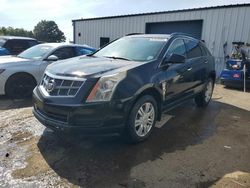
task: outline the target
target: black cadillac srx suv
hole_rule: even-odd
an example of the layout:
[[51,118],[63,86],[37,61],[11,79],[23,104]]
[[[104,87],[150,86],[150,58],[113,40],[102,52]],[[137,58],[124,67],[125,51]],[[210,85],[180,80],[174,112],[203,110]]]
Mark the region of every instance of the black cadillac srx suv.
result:
[[137,34],[123,37],[111,43],[93,54],[51,64],[46,70],[40,85],[36,87],[33,94],[34,108],[33,112],[35,116],[41,123],[57,132],[78,133],[119,133],[126,136],[128,140],[135,143],[146,139],[151,133],[157,120],[161,119],[162,112],[173,108],[190,98],[194,98],[197,106],[206,106],[210,101],[213,91],[215,79],[215,68],[214,59],[202,41],[183,34],[161,35],[141,35]]

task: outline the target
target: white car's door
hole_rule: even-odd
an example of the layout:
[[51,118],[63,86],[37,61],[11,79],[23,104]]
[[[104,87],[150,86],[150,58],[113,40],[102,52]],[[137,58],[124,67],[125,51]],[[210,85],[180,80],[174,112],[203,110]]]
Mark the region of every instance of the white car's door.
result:
[[[76,56],[75,53],[75,47],[63,47],[56,49],[54,52],[49,55],[48,56],[48,57],[52,55],[56,56],[57,58],[58,56],[58,60],[62,60],[74,57]],[[43,76],[45,70],[48,65],[55,62],[56,61],[51,61],[45,60],[48,58],[45,58],[42,62],[40,66],[40,77],[42,77],[42,74]]]
[[42,60],[40,64],[39,73],[40,77],[42,77],[46,68],[49,64],[53,63],[53,61],[51,61],[43,60],[43,62]]

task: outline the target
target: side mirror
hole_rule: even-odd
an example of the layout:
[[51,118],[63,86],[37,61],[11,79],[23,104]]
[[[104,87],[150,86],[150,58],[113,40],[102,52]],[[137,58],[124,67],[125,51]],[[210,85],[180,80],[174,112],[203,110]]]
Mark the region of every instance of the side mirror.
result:
[[170,55],[171,56],[165,59],[164,60],[163,65],[170,64],[185,63],[185,57],[181,55],[177,54],[174,54],[174,53]]
[[50,61],[57,61],[58,59],[58,57],[54,55],[51,55],[45,60]]

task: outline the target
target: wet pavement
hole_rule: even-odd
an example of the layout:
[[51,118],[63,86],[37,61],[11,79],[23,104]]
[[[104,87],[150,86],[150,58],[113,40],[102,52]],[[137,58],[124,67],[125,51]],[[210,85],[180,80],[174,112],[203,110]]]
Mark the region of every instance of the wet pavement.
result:
[[214,93],[213,100],[207,108],[203,109],[195,107],[194,103],[190,101],[165,115],[149,139],[142,143],[135,145],[129,145],[125,143],[117,136],[90,137],[72,140],[72,143],[65,142],[57,137],[53,132],[43,127],[33,116],[31,112],[31,100],[24,100],[12,101],[4,97],[0,97],[0,187],[115,187],[119,188],[128,187],[134,188],[149,187],[244,187],[250,187],[250,93],[244,94],[239,91],[229,90],[217,85]]

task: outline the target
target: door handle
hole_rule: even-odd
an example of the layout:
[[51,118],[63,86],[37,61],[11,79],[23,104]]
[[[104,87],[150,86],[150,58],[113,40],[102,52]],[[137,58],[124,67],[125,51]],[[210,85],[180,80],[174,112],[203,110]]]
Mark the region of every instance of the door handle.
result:
[[203,62],[206,64],[209,62],[207,60]]
[[192,69],[192,67],[191,67],[187,69],[187,71],[191,71]]

